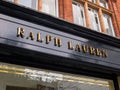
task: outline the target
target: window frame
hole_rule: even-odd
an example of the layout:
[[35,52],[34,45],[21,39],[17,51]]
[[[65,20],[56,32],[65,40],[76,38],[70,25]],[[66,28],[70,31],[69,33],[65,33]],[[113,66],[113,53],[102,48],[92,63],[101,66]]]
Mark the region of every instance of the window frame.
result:
[[[31,0],[31,2],[30,3],[32,4],[30,6],[25,5],[24,1],[23,3],[19,3],[20,2],[20,0],[17,1],[16,4],[20,5],[20,6],[23,6],[27,8],[29,8],[34,10],[40,11],[47,14],[54,16],[59,17],[59,12],[58,11],[60,11],[58,10],[59,8],[58,8],[59,6],[58,5],[59,5],[58,0],[54,0],[54,9],[56,10],[54,11],[55,13],[54,14],[48,13],[48,12],[44,12],[44,11],[42,11],[42,8],[41,8],[41,10],[39,10],[39,8],[40,7],[38,2],[39,2],[39,0]],[[15,3],[14,0],[7,0],[7,1],[14,2]],[[42,3],[42,0],[41,0],[41,3]],[[41,7],[42,7],[42,6]]]
[[[100,0],[100,1],[99,5],[104,8],[109,9],[108,6],[108,2],[105,0]],[[102,5],[101,6],[101,4],[102,4]],[[103,7],[103,5],[104,5],[104,6]]]
[[96,0],[89,0],[90,2],[95,3],[98,1]]
[[[80,3],[75,1],[76,0],[73,0],[72,3],[72,11],[73,9],[73,3],[75,5],[76,3],[76,5],[79,9],[79,13],[82,15],[76,15],[80,17],[78,18],[82,18],[82,22],[83,22],[81,25],[80,21],[81,22],[80,20],[78,21],[79,23],[74,22],[74,10],[73,13],[73,23],[76,24],[86,27],[86,23],[85,14],[84,5]],[[82,11],[82,12],[81,13],[81,11]]]
[[[100,19],[99,18],[98,11],[96,9],[89,7],[88,6],[88,10],[90,21],[90,25],[91,29],[93,29],[93,30],[98,32],[102,32],[100,24]],[[90,10],[94,15],[94,17],[91,17],[95,19],[94,20],[97,26],[96,28],[98,28],[96,29],[98,30],[94,29],[94,27],[91,27],[91,21],[92,23],[90,16]],[[95,15],[97,15],[97,21],[96,19]]]
[[[55,8],[55,11],[54,15],[47,12],[44,12],[42,9],[41,7],[41,10],[42,12],[53,16],[59,17],[59,13],[58,10],[59,12],[58,7],[58,0],[55,0],[54,4]],[[42,2],[42,4],[43,4],[43,3]]]
[[[112,22],[111,16],[107,14],[103,13],[103,17],[107,17],[107,23],[109,25],[109,30],[110,30],[110,32],[107,32],[106,27],[105,27],[106,32],[108,35],[110,35],[110,36],[115,36],[115,31],[114,31],[113,23]],[[104,21],[104,25],[107,26],[105,25],[105,21]],[[110,20],[108,21],[108,20]],[[103,19],[104,19],[104,18]],[[110,33],[111,32],[111,33]]]
[[[31,0],[31,3],[30,1],[31,5],[29,6],[25,5],[25,2],[24,4],[20,3],[19,4],[20,0],[18,0],[16,4],[20,5],[21,6],[25,6],[23,7],[29,8],[34,10],[38,10],[38,0]],[[13,2],[14,2],[14,1],[13,0]],[[35,4],[35,2],[36,2],[36,3]]]

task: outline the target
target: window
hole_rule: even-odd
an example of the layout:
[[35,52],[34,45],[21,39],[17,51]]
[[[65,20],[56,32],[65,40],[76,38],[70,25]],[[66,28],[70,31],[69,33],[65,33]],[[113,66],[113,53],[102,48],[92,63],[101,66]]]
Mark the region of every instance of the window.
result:
[[[42,2],[41,6],[40,5],[39,7],[41,7],[41,10],[41,11],[49,14],[54,16],[58,16],[58,0],[41,0]],[[18,0],[18,2],[16,2],[20,5],[24,5],[22,6],[28,7],[33,9],[38,10],[38,1],[38,0]],[[14,0],[8,0],[6,1],[10,1],[14,2]]]
[[35,9],[37,10],[38,6],[38,0],[18,0],[18,4],[25,6],[30,8]]
[[110,16],[106,14],[103,14],[104,23],[106,30],[107,34],[110,35],[115,36],[113,26],[112,21]]
[[35,68],[21,66],[10,64],[0,63],[0,90],[114,90],[110,87],[113,87],[113,83],[112,80],[98,78],[86,76],[72,74],[59,72],[54,71],[46,70]]
[[100,26],[98,14],[97,10],[95,10],[91,8],[88,9],[89,13],[90,21],[91,29],[101,32],[101,27]]
[[94,3],[96,3],[96,0],[88,0]]
[[108,9],[108,4],[106,0],[100,0],[100,6],[104,7],[104,8]]
[[42,0],[42,12],[43,12],[47,13],[51,15],[58,16],[58,0]]
[[78,3],[73,1],[72,8],[73,6],[73,15],[74,23],[77,24],[84,26],[86,26],[85,17],[84,12],[84,8],[82,4]]

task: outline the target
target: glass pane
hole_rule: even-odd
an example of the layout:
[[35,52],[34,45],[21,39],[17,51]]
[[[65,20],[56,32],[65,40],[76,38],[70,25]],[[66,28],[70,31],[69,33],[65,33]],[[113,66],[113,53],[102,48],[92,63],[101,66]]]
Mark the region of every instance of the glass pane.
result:
[[96,3],[96,0],[88,0],[94,3]]
[[31,9],[36,9],[37,11],[38,7],[38,0],[18,0],[18,4],[22,5],[26,7],[33,8]]
[[84,26],[86,26],[85,19],[84,15],[85,17],[84,12],[84,8],[82,4],[75,2],[74,1],[72,5],[73,11],[73,15],[74,23]]
[[51,15],[57,16],[57,15],[58,9],[57,11],[58,5],[57,0],[42,0],[42,11]]
[[38,0],[32,0],[32,9],[38,10]]
[[101,29],[99,21],[98,12],[95,10],[91,8],[89,8],[88,11],[89,11],[89,15],[90,19],[91,29],[101,32]]
[[10,64],[0,63],[0,90],[113,90],[113,84],[112,80],[109,80],[97,78],[85,76],[75,75],[66,73],[58,72],[47,70],[40,69],[28,67],[21,66]]
[[23,6],[30,7],[31,9],[32,5],[32,0],[18,0],[18,4],[25,5]]
[[108,9],[108,4],[106,0],[100,0],[100,6],[101,6]]
[[106,30],[106,33],[109,35],[115,36],[113,26],[111,19],[111,17],[109,15],[105,14],[103,14],[103,17]]

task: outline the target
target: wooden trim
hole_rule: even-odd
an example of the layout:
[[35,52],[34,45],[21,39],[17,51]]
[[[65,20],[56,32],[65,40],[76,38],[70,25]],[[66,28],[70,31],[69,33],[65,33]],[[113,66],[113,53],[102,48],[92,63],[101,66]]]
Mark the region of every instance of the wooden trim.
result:
[[88,6],[94,8],[94,9],[98,9],[101,8],[103,12],[105,12],[107,14],[112,15],[113,11],[112,11],[109,9],[107,9],[99,5],[100,1],[101,0],[97,0],[97,2],[95,3],[91,3],[93,2],[88,1]]
[[96,3],[98,5],[100,5],[100,0],[97,0]]
[[58,9],[59,13],[59,17],[61,18],[64,18],[64,11],[63,0],[58,0],[58,7],[59,11]]
[[18,4],[18,0],[14,0],[14,3]]
[[41,11],[42,9],[42,0],[38,0],[38,11]]
[[84,7],[85,13],[86,25],[89,29],[90,27],[90,19],[88,11],[88,4],[89,3],[85,2]]
[[74,0],[77,2],[81,3],[85,3],[87,1],[83,0]]
[[103,18],[102,9],[100,8],[98,12],[100,23],[101,27],[101,31],[104,33],[106,33],[105,26]]
[[102,11],[107,14],[110,15],[114,14],[113,13],[113,11],[106,9],[102,7],[101,6]]
[[98,11],[99,7],[97,4],[94,4],[90,2],[89,4],[88,2],[88,6],[94,9],[97,9]]

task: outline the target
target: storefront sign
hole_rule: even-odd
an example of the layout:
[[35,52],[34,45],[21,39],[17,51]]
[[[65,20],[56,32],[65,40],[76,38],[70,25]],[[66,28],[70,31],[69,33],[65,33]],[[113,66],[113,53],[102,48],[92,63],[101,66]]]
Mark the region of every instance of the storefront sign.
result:
[[[42,57],[38,55],[40,54],[40,55],[42,54],[54,56],[58,56],[64,58],[66,58],[78,61],[87,63],[87,62],[100,65],[112,67],[116,68],[120,68],[120,49],[116,47],[105,44],[103,42],[95,41],[94,40],[79,36],[76,36],[72,34],[64,32],[59,30],[59,28],[56,29],[40,25],[25,21],[1,14],[0,15],[0,44],[4,44],[16,47],[17,48],[21,48],[29,51],[30,54],[24,53],[19,52],[19,50],[14,51],[14,52],[25,55],[31,55],[31,52],[33,56]],[[33,52],[37,52],[38,54],[36,55],[35,56]]]
[[[19,37],[32,40],[33,41],[40,42],[38,43],[42,43],[46,42],[44,43],[49,44],[53,39],[54,46],[61,47],[63,46],[62,41],[63,39],[64,41],[64,39],[52,36],[53,35],[46,35],[45,37],[41,37],[41,34],[43,33],[39,32],[37,34],[33,34],[35,33],[31,31],[29,33],[28,31],[26,35],[25,36],[26,30],[24,28],[20,27],[18,27],[17,30],[17,37]],[[100,57],[106,58],[108,55],[107,50],[105,49],[102,50],[98,48],[94,48],[93,46],[89,46],[84,44],[82,45],[79,43],[77,43],[74,47],[72,42],[75,40],[71,41],[67,41],[68,46],[65,48],[69,48],[67,49],[72,50],[78,52],[89,53],[91,55],[102,56]],[[36,36],[36,40],[35,38]]]

